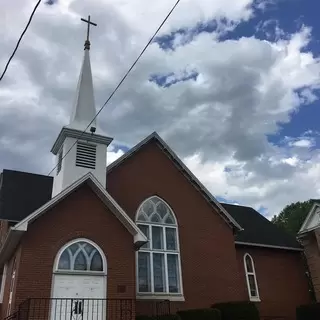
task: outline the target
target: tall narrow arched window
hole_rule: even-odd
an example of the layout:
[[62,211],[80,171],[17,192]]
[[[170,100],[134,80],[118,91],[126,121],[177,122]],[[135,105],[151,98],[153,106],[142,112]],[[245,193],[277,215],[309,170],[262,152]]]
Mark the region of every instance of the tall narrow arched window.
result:
[[138,293],[144,294],[148,293],[153,294],[163,293],[170,294],[182,294],[181,281],[180,258],[177,221],[172,210],[163,200],[156,196],[154,196],[144,201],[140,206],[137,212],[136,218],[136,222],[141,231],[146,235],[149,240],[139,251],[137,255],[137,261]]
[[253,260],[251,256],[247,253],[244,256],[244,264],[246,276],[247,285],[248,289],[249,297],[251,301],[255,301],[260,300],[259,296],[259,292],[257,283],[257,279]]

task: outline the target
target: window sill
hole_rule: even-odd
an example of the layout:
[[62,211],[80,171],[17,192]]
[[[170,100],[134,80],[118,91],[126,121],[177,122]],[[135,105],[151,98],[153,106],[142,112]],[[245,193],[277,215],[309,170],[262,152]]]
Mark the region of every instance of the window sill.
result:
[[250,301],[253,302],[261,302],[260,298],[258,297],[250,297]]
[[107,275],[103,272],[97,271],[87,271],[69,270],[58,270],[54,271],[54,274],[59,275],[82,275],[99,276],[105,276]]
[[137,300],[164,300],[175,301],[179,301],[184,302],[185,300],[184,296],[180,294],[173,295],[171,294],[144,294],[140,293],[136,295]]

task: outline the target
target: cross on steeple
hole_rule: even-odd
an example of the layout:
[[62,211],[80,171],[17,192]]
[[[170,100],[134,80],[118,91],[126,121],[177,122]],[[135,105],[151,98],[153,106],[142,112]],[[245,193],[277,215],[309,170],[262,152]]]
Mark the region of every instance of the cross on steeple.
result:
[[81,18],[81,21],[83,21],[87,23],[87,38],[85,42],[85,48],[83,49],[87,50],[90,50],[90,42],[89,38],[90,34],[90,25],[97,26],[97,24],[92,22],[91,23],[90,16],[89,14],[88,19],[88,20]]

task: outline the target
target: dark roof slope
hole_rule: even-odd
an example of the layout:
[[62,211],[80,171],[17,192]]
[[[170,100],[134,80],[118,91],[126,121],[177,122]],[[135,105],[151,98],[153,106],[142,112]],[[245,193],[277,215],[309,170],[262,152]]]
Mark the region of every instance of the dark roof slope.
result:
[[244,230],[238,233],[236,237],[236,241],[250,243],[266,245],[273,246],[277,246],[295,248],[301,248],[300,244],[296,241],[295,237],[292,236],[276,226],[262,215],[252,208],[250,207],[241,206],[222,203],[223,206],[236,221],[242,226]]
[[3,170],[2,175],[2,180],[0,192],[0,219],[15,221],[20,221],[51,199],[53,181],[52,177],[10,170]]

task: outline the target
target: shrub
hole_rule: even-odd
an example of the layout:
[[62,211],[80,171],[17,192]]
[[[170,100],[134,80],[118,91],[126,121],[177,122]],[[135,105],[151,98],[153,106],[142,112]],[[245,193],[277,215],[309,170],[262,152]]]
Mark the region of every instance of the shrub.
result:
[[258,320],[260,319],[259,312],[256,306],[253,302],[245,301],[242,301],[238,302],[230,302],[214,304],[212,307],[213,308],[219,309],[221,312],[221,320]]
[[296,312],[296,316],[297,320],[309,320],[320,319],[320,303],[313,303],[315,304],[304,305],[297,307]]
[[169,315],[153,316],[137,315],[136,318],[136,320],[179,320],[179,317],[176,315]]
[[136,320],[152,320],[153,317],[149,316],[141,315],[137,315],[136,318]]
[[220,311],[216,309],[209,308],[207,309],[194,309],[179,311],[177,313],[179,316],[181,320],[220,320],[221,316]]

